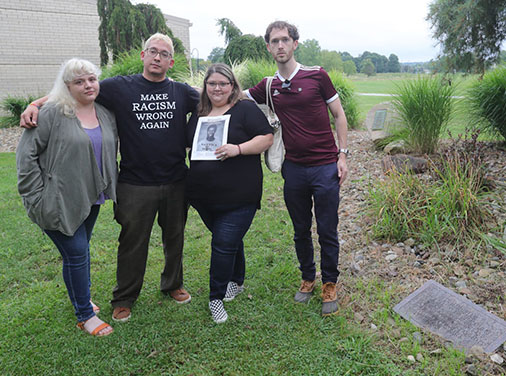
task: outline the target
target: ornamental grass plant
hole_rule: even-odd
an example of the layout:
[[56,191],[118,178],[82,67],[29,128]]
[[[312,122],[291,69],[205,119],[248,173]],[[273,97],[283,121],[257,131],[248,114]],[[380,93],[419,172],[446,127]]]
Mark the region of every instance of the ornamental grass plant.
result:
[[467,90],[467,100],[469,111],[471,115],[470,119],[472,123],[489,134],[502,137],[506,141],[506,64],[485,74],[482,80],[478,80]]
[[425,77],[419,76],[418,78],[403,82],[397,85],[397,93],[393,100],[393,105],[402,124],[409,129],[408,142],[415,152],[420,153],[431,154],[436,151],[439,143],[439,139],[445,130],[454,112],[454,101],[453,97],[455,90],[455,86],[446,84],[438,77]]
[[343,73],[333,70],[328,73],[330,78],[339,95],[340,100],[346,115],[347,120],[349,128],[354,129],[358,128],[360,124],[360,117],[358,103],[356,99],[354,87],[352,83],[349,79],[345,78]]
[[490,217],[487,207],[487,192],[484,186],[485,169],[481,157],[482,149],[477,140],[479,132],[475,132],[470,139],[464,139],[460,136],[438,157],[431,161],[431,174],[418,176],[393,170],[386,180],[377,182],[370,187],[368,199],[369,214],[373,217],[373,232],[375,237],[397,242],[412,238],[427,244],[438,243],[442,241],[451,241],[455,244],[480,237],[481,233],[486,232]]
[[26,96],[8,96],[0,102],[0,108],[9,115],[0,117],[0,128],[6,128],[19,126],[20,116],[21,114],[31,102],[38,98],[37,96],[30,95]]

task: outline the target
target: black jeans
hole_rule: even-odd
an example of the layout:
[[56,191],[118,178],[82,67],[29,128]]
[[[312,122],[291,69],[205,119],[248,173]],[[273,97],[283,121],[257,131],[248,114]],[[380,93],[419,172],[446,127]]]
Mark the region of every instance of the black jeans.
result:
[[146,266],[150,236],[156,215],[158,214],[158,223],[162,230],[162,237],[165,265],[161,275],[160,289],[164,293],[183,287],[183,279],[182,259],[183,255],[184,231],[187,215],[187,207],[184,194],[184,181],[171,184],[156,186],[139,186],[123,183],[118,183],[117,190],[117,203],[115,207],[115,218],[121,226],[117,260],[117,286],[113,289],[112,307],[131,307],[139,295],[142,287]]
[[232,209],[227,208],[220,205],[216,205],[197,203],[191,203],[198,212],[207,228],[211,231],[212,235],[211,249],[210,282],[210,301],[216,299],[223,300],[227,288],[228,282],[233,281],[240,285],[243,284],[245,276],[245,262],[243,238],[247,232],[251,224],[257,209],[257,204],[251,204]]

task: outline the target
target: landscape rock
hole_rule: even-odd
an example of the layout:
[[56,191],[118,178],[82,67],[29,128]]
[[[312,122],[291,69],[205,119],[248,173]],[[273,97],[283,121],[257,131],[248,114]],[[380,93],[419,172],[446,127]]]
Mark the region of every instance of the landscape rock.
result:
[[397,140],[391,142],[384,147],[383,151],[388,154],[396,154],[405,153],[406,151],[406,142],[403,140]]
[[471,364],[467,366],[465,371],[467,375],[474,376],[478,376],[478,371],[475,365],[473,364]]
[[357,312],[354,313],[354,318],[356,322],[361,323],[364,321],[364,316]]
[[485,278],[489,277],[492,272],[493,274],[493,270],[488,268],[483,269],[479,270],[478,275],[483,278]]
[[490,359],[495,363],[501,365],[503,364],[504,360],[499,354],[494,354],[490,356]]
[[466,288],[467,286],[465,281],[461,280],[460,280],[455,283],[455,286],[460,289],[462,288]]
[[416,342],[421,344],[422,342],[422,336],[420,332],[414,332],[413,334],[413,338]]
[[482,357],[485,353],[484,354],[484,350],[481,346],[477,345],[473,345],[469,351],[469,354],[472,356],[478,357]]
[[395,260],[398,256],[398,255],[394,253],[392,253],[388,254],[385,258],[387,261],[391,261]]
[[383,172],[386,174],[394,170],[401,172],[412,172],[416,174],[422,173],[426,171],[428,167],[428,161],[424,158],[418,157],[414,157],[409,155],[403,154],[399,154],[395,155],[389,155],[385,156],[382,160],[382,164]]

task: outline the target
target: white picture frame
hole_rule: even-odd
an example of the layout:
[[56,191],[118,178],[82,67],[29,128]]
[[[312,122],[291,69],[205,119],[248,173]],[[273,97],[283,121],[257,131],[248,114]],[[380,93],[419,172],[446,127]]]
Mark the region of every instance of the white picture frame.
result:
[[215,154],[215,150],[221,146],[227,143],[228,133],[228,128],[231,115],[227,114],[228,115],[200,117],[198,121],[192,145],[191,160],[219,160]]

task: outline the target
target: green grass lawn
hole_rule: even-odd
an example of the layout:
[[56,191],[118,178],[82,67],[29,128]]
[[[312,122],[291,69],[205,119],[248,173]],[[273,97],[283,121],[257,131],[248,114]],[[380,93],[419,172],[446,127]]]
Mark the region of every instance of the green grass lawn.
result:
[[[190,210],[186,232],[185,255],[185,284],[193,297],[191,304],[177,305],[159,292],[159,277],[163,262],[160,231],[157,227],[153,230],[147,271],[141,296],[134,307],[132,319],[126,323],[110,322],[111,309],[109,302],[115,282],[116,252],[119,227],[113,219],[112,206],[109,202],[101,210],[92,241],[92,298],[101,308],[100,317],[113,325],[116,332],[105,338],[94,338],[75,328],[75,318],[62,280],[60,256],[51,241],[28,219],[16,190],[15,156],[11,153],[0,153],[0,315],[0,375],[338,375],[418,375],[426,372],[444,375],[458,375],[463,362],[461,353],[446,351],[437,358],[410,365],[405,356],[422,351],[419,344],[410,341],[398,344],[390,338],[363,329],[353,321],[353,312],[349,305],[341,308],[338,315],[326,318],[320,317],[321,301],[316,295],[308,305],[298,305],[292,302],[300,277],[293,248],[291,223],[283,204],[280,175],[267,172],[262,207],[245,239],[247,263],[246,292],[226,305],[230,321],[221,325],[214,324],[208,311],[208,273],[210,254],[210,236],[194,209]],[[355,286],[347,298],[358,301],[373,301],[381,306],[379,311],[370,313],[380,321],[394,316],[407,336],[418,329],[399,319],[391,310],[393,304],[388,292],[391,287],[359,280],[347,282]]]

